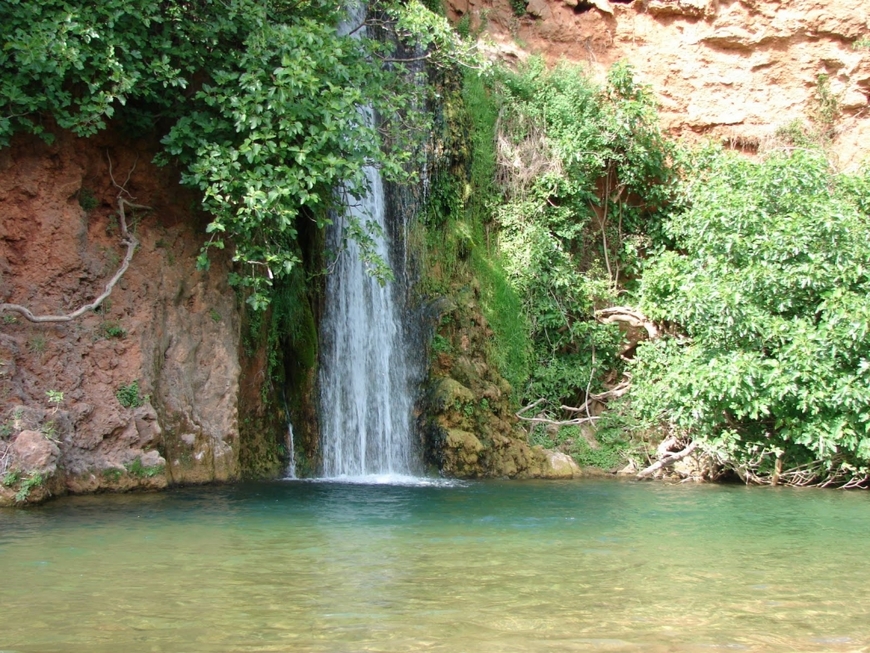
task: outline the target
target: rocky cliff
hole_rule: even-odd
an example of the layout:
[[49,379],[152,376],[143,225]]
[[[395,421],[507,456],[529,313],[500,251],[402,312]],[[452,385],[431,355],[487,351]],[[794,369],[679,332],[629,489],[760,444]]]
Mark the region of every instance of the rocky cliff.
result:
[[[111,130],[86,141],[61,134],[53,145],[22,136],[0,153],[0,303],[21,304],[37,314],[64,314],[94,300],[119,268],[125,255],[118,222],[119,198],[148,208],[127,211],[139,245],[127,271],[100,308],[68,323],[34,324],[12,311],[0,315],[0,504],[59,494],[235,479],[246,465],[262,473],[280,463],[278,445],[262,435],[272,412],[258,409],[271,365],[264,353],[243,345],[241,303],[226,282],[229,258],[214,258],[209,274],[194,269],[207,219],[196,214],[197,198],[179,187],[177,173],[151,164],[158,144]],[[495,57],[517,60],[538,52],[553,63],[562,58],[584,63],[592,75],[600,75],[615,61],[626,58],[657,95],[665,128],[675,136],[713,139],[750,153],[763,149],[777,131],[796,119],[823,119],[842,168],[855,168],[866,155],[870,134],[870,5],[864,0],[529,0],[447,0],[450,17],[483,29],[483,41]],[[487,327],[476,311],[456,312],[440,337],[454,355],[432,357],[429,435],[443,471],[460,475],[540,475],[555,464],[544,451],[528,447],[515,427],[506,394],[483,356]],[[313,397],[316,328],[308,311],[295,348],[308,353],[284,373]],[[301,424],[315,422],[310,400],[295,407],[291,396],[289,409]]]
[[673,136],[708,137],[752,153],[790,122],[824,111],[831,124],[834,148],[844,169],[856,167],[867,154],[870,131],[870,6],[865,0],[517,0],[448,0],[449,14],[454,21],[466,17],[472,24],[485,28],[484,39],[495,56],[515,60],[537,52],[553,63],[561,58],[588,65],[591,74],[599,75],[620,58],[630,61],[641,80],[651,85],[660,103],[662,124]]
[[21,138],[0,153],[0,301],[22,305],[38,315],[67,313],[94,300],[102,291],[126,254],[119,237],[118,198],[150,208],[126,210],[128,222],[139,243],[128,270],[99,309],[67,323],[33,324],[14,312],[3,312],[0,322],[0,505],[25,498],[32,501],[54,494],[232,479],[239,475],[238,423],[240,318],[236,296],[226,283],[227,260],[215,260],[209,275],[193,267],[204,233],[194,211],[195,197],[180,188],[176,173],[153,166],[154,144],[133,140],[114,132],[84,140],[62,135],[50,146],[35,138]]

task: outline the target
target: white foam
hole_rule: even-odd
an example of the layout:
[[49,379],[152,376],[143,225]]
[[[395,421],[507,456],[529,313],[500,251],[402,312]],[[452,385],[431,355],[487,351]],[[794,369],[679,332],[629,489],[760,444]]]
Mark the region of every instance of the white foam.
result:
[[[345,484],[352,485],[376,485],[418,487],[466,487],[468,483],[460,480],[435,477],[421,477],[399,474],[370,474],[368,475],[343,475],[308,479],[304,479],[305,482]],[[300,480],[298,479],[286,478],[283,480]]]

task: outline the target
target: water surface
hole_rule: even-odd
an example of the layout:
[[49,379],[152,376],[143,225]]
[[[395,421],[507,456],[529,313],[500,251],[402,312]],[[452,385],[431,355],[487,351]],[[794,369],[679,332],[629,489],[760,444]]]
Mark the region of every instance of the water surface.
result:
[[0,651],[94,653],[291,651],[295,652],[406,651],[855,651],[870,650],[870,567],[866,550],[870,536],[870,494],[711,486],[674,486],[593,480],[576,482],[494,482],[424,487],[294,482],[180,490],[166,493],[63,498],[38,509],[0,511]]

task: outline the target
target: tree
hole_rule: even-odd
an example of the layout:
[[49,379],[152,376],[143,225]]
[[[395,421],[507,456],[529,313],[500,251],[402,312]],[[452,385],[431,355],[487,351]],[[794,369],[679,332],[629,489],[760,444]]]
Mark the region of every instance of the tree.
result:
[[865,483],[870,469],[870,214],[870,175],[838,175],[819,151],[795,149],[772,154],[759,163],[709,149],[698,156],[684,186],[687,210],[676,212],[665,225],[674,246],[649,262],[641,282],[640,307],[651,319],[676,325],[677,335],[642,345],[633,372],[632,406],[648,423],[664,425],[700,443],[748,481],[774,481],[797,483]]
[[[299,260],[297,220],[310,219],[324,227],[339,184],[352,196],[365,192],[364,165],[377,164],[392,179],[408,178],[406,163],[415,150],[407,145],[418,125],[413,122],[422,92],[402,59],[392,56],[392,46],[372,38],[339,33],[340,6],[324,0],[200,0],[194,1],[109,0],[99,3],[59,0],[11,1],[0,4],[0,29],[5,47],[0,52],[0,148],[19,130],[52,138],[51,122],[86,138],[116,119],[130,129],[160,129],[165,149],[160,162],[179,161],[185,168],[182,181],[201,190],[204,208],[211,214],[210,237],[198,262],[207,268],[207,249],[231,246],[239,266],[230,281],[250,288],[249,302],[258,309],[266,305],[273,279],[286,278]],[[423,48],[421,57],[438,61],[467,54],[444,22],[415,0],[409,3],[378,2],[369,10],[373,21],[400,41]],[[362,119],[358,108],[368,105],[382,117],[380,132]],[[365,242],[367,232],[358,224],[357,236]],[[381,263],[373,258],[374,267],[384,273]]]

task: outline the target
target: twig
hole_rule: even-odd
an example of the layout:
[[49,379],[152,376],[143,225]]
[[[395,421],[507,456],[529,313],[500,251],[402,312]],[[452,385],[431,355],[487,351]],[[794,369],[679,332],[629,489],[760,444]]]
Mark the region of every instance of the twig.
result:
[[107,149],[106,154],[108,162],[109,172],[110,179],[111,179],[114,186],[120,190],[118,197],[120,198],[121,193],[125,193],[132,199],[136,199],[126,190],[126,186],[138,162],[139,155],[137,154],[133,164],[128,173],[123,185],[119,185],[116,181],[113,175],[113,166],[111,158]]

